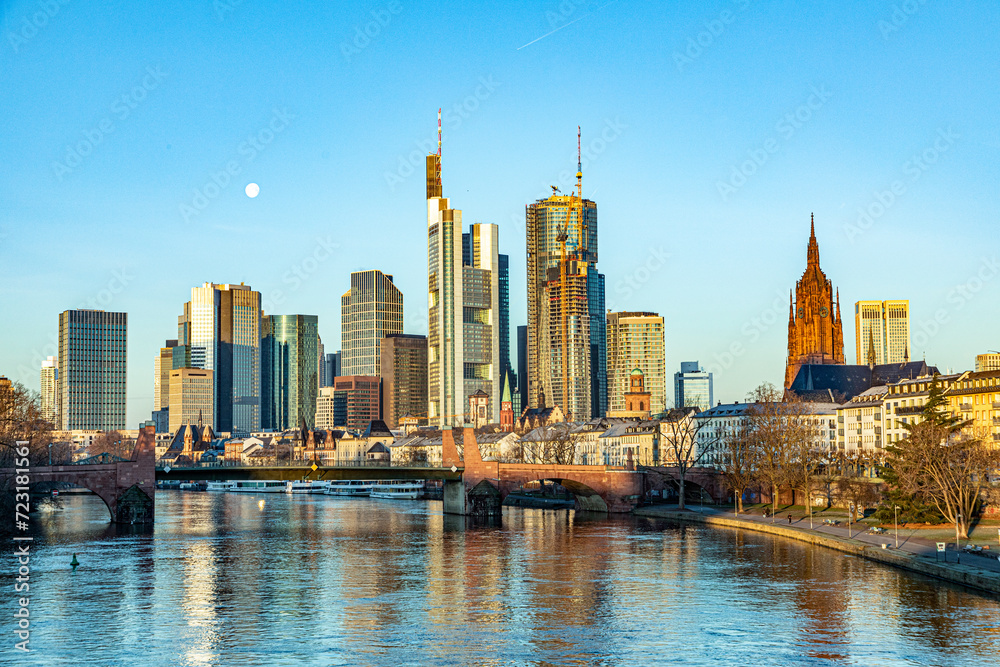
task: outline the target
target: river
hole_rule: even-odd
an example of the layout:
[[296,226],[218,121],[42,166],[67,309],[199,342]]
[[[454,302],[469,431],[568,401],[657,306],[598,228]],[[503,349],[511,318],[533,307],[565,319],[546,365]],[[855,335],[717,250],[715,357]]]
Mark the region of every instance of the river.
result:
[[[871,665],[995,665],[1000,651],[1000,602],[989,597],[833,551],[756,533],[699,526],[678,527],[662,520],[512,508],[505,509],[502,527],[467,527],[463,518],[442,515],[440,502],[159,491],[154,530],[135,533],[109,526],[104,505],[94,496],[65,496],[32,518],[37,536],[32,548],[30,660],[20,664],[117,666],[122,665],[645,665],[665,663],[745,665],[848,664]],[[13,565],[3,571],[5,590],[11,591]],[[69,565],[75,552],[81,564],[75,571]]]

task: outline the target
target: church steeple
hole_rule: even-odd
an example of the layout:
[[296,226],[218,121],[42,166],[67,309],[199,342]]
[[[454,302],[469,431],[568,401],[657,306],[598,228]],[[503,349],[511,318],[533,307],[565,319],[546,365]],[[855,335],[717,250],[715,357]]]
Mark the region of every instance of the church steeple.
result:
[[814,215],[811,213],[810,238],[808,243],[807,258],[807,266],[810,268],[814,267],[819,268],[819,254],[818,243],[815,235],[814,220]]

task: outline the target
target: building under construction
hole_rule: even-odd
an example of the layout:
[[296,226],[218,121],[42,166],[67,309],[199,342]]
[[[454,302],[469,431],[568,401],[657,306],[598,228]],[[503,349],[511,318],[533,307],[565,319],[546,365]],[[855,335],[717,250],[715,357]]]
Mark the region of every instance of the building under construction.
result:
[[558,405],[569,419],[583,419],[604,415],[607,409],[604,276],[597,271],[597,208],[595,202],[582,198],[582,173],[579,156],[576,193],[562,194],[554,187],[552,196],[528,205],[526,211],[528,307],[528,406],[534,407]]

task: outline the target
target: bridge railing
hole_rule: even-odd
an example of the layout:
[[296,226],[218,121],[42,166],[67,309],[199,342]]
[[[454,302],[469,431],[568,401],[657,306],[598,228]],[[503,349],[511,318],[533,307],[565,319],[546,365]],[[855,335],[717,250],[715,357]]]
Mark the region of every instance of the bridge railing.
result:
[[309,468],[315,463],[318,468],[369,468],[373,469],[410,468],[442,469],[446,466],[421,461],[415,462],[391,461],[346,461],[322,462],[309,459],[263,463],[223,462],[201,462],[176,466],[163,462],[156,462],[156,470],[161,471],[168,467],[172,470],[247,468],[279,468],[284,467]]

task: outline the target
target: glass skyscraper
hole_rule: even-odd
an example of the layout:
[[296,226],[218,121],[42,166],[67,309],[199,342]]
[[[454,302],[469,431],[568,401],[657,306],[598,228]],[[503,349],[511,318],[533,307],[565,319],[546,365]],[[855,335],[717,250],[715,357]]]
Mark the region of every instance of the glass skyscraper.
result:
[[109,430],[124,429],[126,424],[126,380],[127,314],[122,312],[107,312],[99,310],[67,310],[60,314],[59,323],[58,398],[61,430]]
[[377,270],[351,272],[351,289],[341,297],[341,328],[342,342],[341,351],[342,375],[377,376],[380,368],[379,356],[381,340],[389,335],[402,333],[403,323],[403,295],[393,282],[393,276]]
[[[252,432],[260,429],[260,340],[261,302],[260,293],[243,284],[239,285],[204,283],[202,287],[192,288],[190,302],[186,303],[178,324],[178,337],[181,350],[173,353],[187,356],[183,348],[189,348],[189,367],[214,370],[215,429],[222,432]],[[175,355],[174,369],[180,368]]]
[[283,430],[300,426],[303,419],[308,427],[313,427],[316,413],[316,402],[319,385],[318,370],[320,366],[319,351],[318,317],[311,315],[266,315],[262,317],[261,362],[261,424],[264,429]]
[[699,361],[681,362],[680,372],[674,374],[675,394],[675,408],[694,406],[703,411],[710,409],[713,404],[713,373],[706,373],[699,365]]

